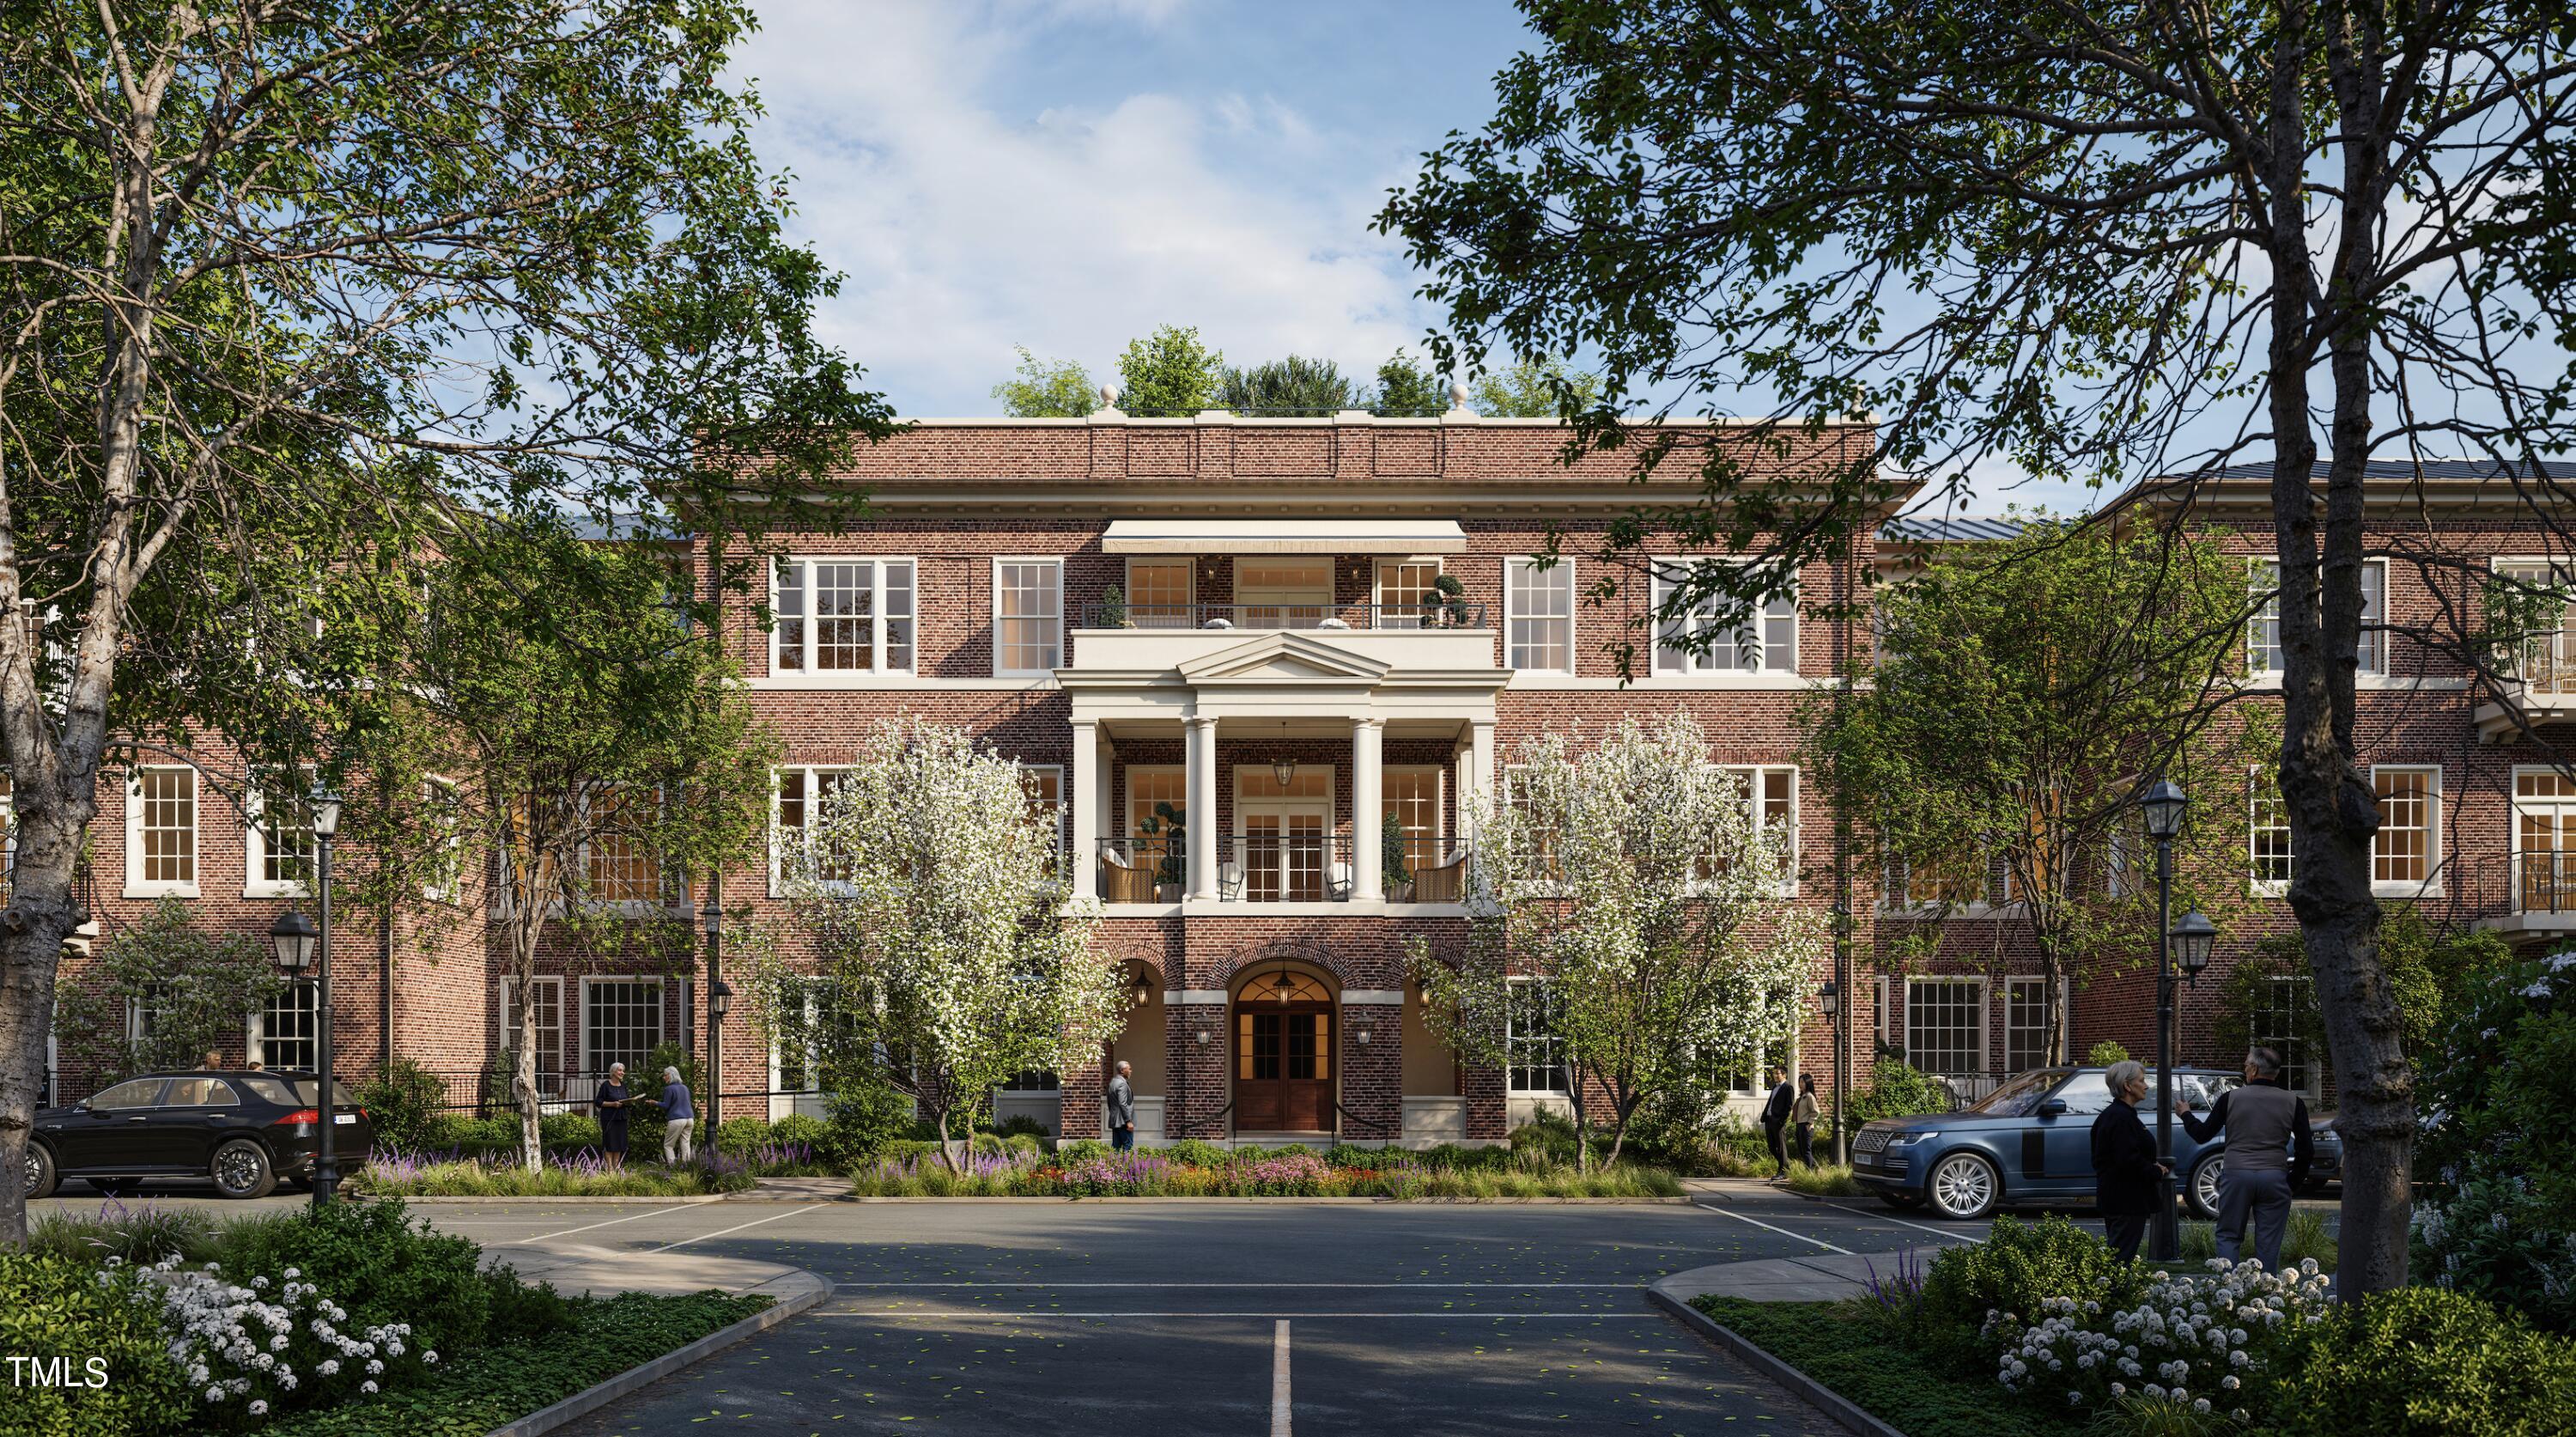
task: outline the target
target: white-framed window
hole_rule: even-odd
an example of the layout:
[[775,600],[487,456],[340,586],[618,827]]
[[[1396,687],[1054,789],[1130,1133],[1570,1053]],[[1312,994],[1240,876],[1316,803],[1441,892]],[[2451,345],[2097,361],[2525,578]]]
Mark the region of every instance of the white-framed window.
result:
[[1985,1070],[1986,1009],[1984,979],[1975,978],[1907,978],[1906,985],[1905,1030],[1907,1060],[1916,1069],[1939,1076],[1981,1076]]
[[141,991],[128,997],[126,1011],[126,1035],[129,1045],[138,1046],[150,1040],[158,1031],[168,1008],[168,989],[165,983],[153,982],[144,984]]
[[821,1089],[821,1048],[817,1026],[823,1014],[825,980],[790,977],[788,991],[781,995],[784,1003],[794,1007],[794,1023],[781,1023],[771,1045],[771,1090],[784,1094],[811,1093]]
[[1383,769],[1381,826],[1387,814],[1396,818],[1404,849],[1403,862],[1407,870],[1441,862],[1445,856],[1441,842],[1444,828],[1443,791],[1447,771],[1438,765],[1389,765]]
[[[1784,889],[1794,893],[1798,874],[1798,769],[1791,765],[1728,765],[1723,770],[1735,783],[1739,800],[1743,804],[1749,833],[1755,839],[1772,845],[1777,849]],[[1722,871],[1723,865],[1711,860],[1712,871]]]
[[2514,825],[2511,854],[2515,912],[2554,914],[2576,912],[2576,783],[2551,767],[2517,767],[2514,771]]
[[1031,820],[1048,834],[1052,851],[1061,856],[1069,845],[1068,809],[1065,799],[1066,774],[1063,765],[1020,764],[1022,785],[1027,794]]
[[[2494,572],[2498,579],[2511,582],[2519,598],[2544,600],[2507,660],[2510,676],[2533,691],[2554,693],[2576,688],[2576,604],[2566,600],[2576,592],[2567,561],[2538,558],[2495,559]],[[2488,621],[2495,623],[2505,616],[2491,614]]]
[[198,775],[193,768],[179,766],[138,768],[129,782],[127,797],[127,870],[125,894],[129,897],[198,897]]
[[[2255,605],[2247,625],[2246,660],[2249,676],[2270,677],[2279,675],[2284,664],[2280,626],[2279,567],[2277,559],[2249,560],[2249,593]],[[2366,674],[2387,673],[2386,593],[2388,564],[2384,558],[2364,559],[2361,576],[2362,600],[2361,630],[2357,650],[2359,671]]]
[[1713,634],[1705,652],[1693,652],[1683,644],[1717,628],[1719,611],[1726,606],[1722,595],[1704,595],[1681,614],[1668,614],[1665,607],[1683,589],[1698,566],[1721,561],[1677,559],[1655,561],[1652,590],[1657,636],[1652,669],[1659,677],[1758,672],[1791,673],[1797,669],[1797,604],[1795,594],[1769,597],[1738,624]]
[[2441,772],[2437,767],[2374,765],[2371,774],[2382,822],[2373,839],[2373,888],[2412,894],[2434,884],[2440,870],[2440,810]]
[[422,800],[433,836],[431,853],[423,874],[423,896],[436,901],[454,901],[460,894],[464,867],[463,792],[458,782],[434,774],[422,780]]
[[1560,1005],[1551,984],[1543,978],[1510,979],[1506,1018],[1507,1089],[1514,1094],[1571,1093],[1560,1023]]
[[2048,1065],[2051,1053],[2048,995],[2049,980],[2045,977],[2013,977],[2005,979],[2005,1071],[2012,1075]]
[[665,904],[672,898],[665,886],[660,858],[647,841],[642,821],[632,821],[637,811],[659,803],[658,793],[605,787],[591,797],[590,835],[584,849],[586,895],[595,904]]
[[2253,892],[2267,896],[2285,895],[2296,871],[2287,809],[2272,776],[2258,766],[2248,773],[2248,845],[2249,879]]
[[1435,611],[1431,608],[1442,567],[1438,559],[1380,559],[1375,568],[1375,617],[1373,627],[1384,629],[1420,629],[1434,622]]
[[1542,569],[1535,558],[1505,559],[1507,666],[1515,670],[1571,674],[1575,671],[1574,646],[1575,561],[1568,557]]
[[[536,1071],[541,1093],[558,1093],[563,1065],[562,979],[556,975],[534,978],[525,990],[534,1007]],[[495,1047],[506,1054],[516,1052],[523,1013],[517,979],[505,976],[499,980],[497,1005],[498,1039]]]
[[1971,852],[1918,861],[1900,853],[1885,856],[1883,906],[1891,910],[1992,909],[2013,902],[2009,868],[2000,854]]
[[772,673],[912,674],[915,670],[916,563],[911,558],[783,558],[773,567]]
[[318,866],[319,844],[310,803],[300,795],[276,799],[262,790],[248,794],[245,803],[245,897],[292,897],[307,894]]
[[584,1071],[592,1082],[603,1080],[612,1064],[625,1062],[631,1079],[640,1074],[652,1050],[664,1040],[663,980],[658,977],[586,977],[581,980]]
[[1032,677],[1049,675],[1062,664],[1062,561],[1057,558],[998,558],[993,561],[994,668],[996,677]]
[[1140,629],[1186,629],[1195,627],[1195,562],[1189,558],[1130,557],[1127,562],[1127,608],[1130,622]]
[[[791,880],[803,876],[800,866],[812,858],[810,838],[824,817],[823,808],[832,792],[843,782],[850,771],[847,767],[794,765],[774,769],[771,857],[771,884],[773,897]],[[836,875],[820,871],[812,876],[828,881]]]
[[248,1034],[248,1051],[270,1069],[319,1070],[319,1020],[318,985],[309,979],[290,982],[268,998],[252,1016]]
[[2273,975],[2258,981],[2248,1017],[2250,1044],[2270,1047],[2284,1059],[2282,1082],[2291,1091],[2320,1097],[2323,1074],[2302,1035],[2310,1029],[2314,1002],[2313,978],[2306,974]]

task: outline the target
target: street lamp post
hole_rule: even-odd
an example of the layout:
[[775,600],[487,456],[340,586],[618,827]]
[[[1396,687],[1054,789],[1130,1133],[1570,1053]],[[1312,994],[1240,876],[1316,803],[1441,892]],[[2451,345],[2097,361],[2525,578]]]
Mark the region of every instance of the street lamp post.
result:
[[[2147,834],[2156,845],[2159,921],[2157,1000],[2158,1158],[2169,1170],[2174,1154],[2173,1128],[2174,1102],[2172,1067],[2174,1039],[2173,945],[2170,909],[2173,843],[2179,833],[2188,802],[2183,792],[2168,780],[2159,778],[2142,798]],[[2151,1256],[2160,1262],[2179,1259],[2178,1226],[2170,1187],[2163,1190],[2151,1231]]]
[[1840,1019],[1841,991],[1837,981],[1829,978],[1819,991],[1819,999],[1835,1041],[1835,1063],[1832,1125],[1834,1162],[1838,1165],[1848,1164],[1843,1116],[1844,1092]]
[[339,1179],[335,1150],[335,1079],[330,955],[332,858],[334,841],[341,812],[341,799],[330,790],[316,790],[312,797],[313,828],[318,848],[317,898],[319,919],[316,947],[318,973],[317,1020],[319,1143],[313,1176],[313,1206],[318,1209],[332,1202]]

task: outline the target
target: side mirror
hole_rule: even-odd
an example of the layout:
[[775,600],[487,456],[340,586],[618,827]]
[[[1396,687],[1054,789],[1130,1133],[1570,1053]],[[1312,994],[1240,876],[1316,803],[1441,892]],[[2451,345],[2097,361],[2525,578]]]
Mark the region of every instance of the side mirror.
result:
[[2067,1111],[2067,1104],[2063,1099],[2051,1098],[2042,1102],[2035,1111],[2038,1117],[2055,1117],[2064,1115]]

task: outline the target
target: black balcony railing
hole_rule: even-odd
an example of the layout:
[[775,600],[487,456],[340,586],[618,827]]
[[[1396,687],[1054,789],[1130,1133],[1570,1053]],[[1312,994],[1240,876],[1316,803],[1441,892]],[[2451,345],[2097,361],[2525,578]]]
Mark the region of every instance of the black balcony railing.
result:
[[[1349,902],[1357,885],[1355,839],[1344,835],[1270,833],[1222,836],[1217,839],[1217,883],[1220,902]],[[1110,903],[1178,902],[1187,891],[1188,867],[1184,846],[1167,838],[1110,838],[1098,840],[1099,898]],[[1442,838],[1406,838],[1380,857],[1386,897],[1391,902],[1462,902],[1466,891],[1467,851],[1461,840]]]
[[1219,897],[1224,902],[1348,902],[1353,889],[1352,840],[1341,835],[1251,834],[1229,836],[1219,858]]
[[1174,604],[1131,602],[1113,609],[1095,605],[1085,612],[1085,628],[1186,630],[1350,630],[1405,631],[1483,628],[1485,619],[1484,603],[1444,600],[1429,604],[1304,603]]
[[2576,916],[2576,851],[2527,851],[2513,856],[2513,911],[2526,914],[2560,914]]

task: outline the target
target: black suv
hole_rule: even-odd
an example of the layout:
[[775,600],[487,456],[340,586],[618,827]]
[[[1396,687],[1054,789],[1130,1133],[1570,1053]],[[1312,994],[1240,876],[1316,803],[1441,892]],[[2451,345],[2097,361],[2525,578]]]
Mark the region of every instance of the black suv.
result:
[[[307,1180],[319,1148],[321,1088],[310,1071],[200,1071],[140,1076],[123,1081],[76,1105],[38,1110],[26,1153],[25,1192],[29,1198],[50,1197],[62,1177],[78,1177],[104,1195],[123,1195],[145,1178],[211,1178],[219,1194],[229,1198],[257,1198],[271,1193],[281,1180]],[[345,1172],[364,1163],[372,1136],[367,1116],[345,1085],[335,1083],[334,1155]]]

